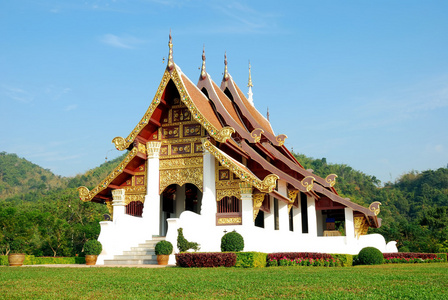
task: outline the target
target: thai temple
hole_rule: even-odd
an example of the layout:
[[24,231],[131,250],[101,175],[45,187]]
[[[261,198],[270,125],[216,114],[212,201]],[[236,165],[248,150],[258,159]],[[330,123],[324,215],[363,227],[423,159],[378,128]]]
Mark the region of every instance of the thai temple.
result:
[[[178,228],[182,228],[186,239],[200,244],[200,252],[219,252],[222,235],[234,230],[243,236],[245,243],[244,251],[277,252],[312,252],[357,254],[363,247],[372,246],[384,252],[398,252],[394,242],[387,243],[380,234],[367,234],[368,227],[379,228],[382,220],[378,217],[380,203],[374,202],[368,207],[364,207],[338,195],[335,188],[337,175],[331,174],[323,178],[304,168],[285,146],[286,134],[275,134],[270,122],[255,108],[249,67],[248,98],[230,76],[225,56],[223,79],[219,85],[207,74],[205,53],[202,54],[202,66],[197,84],[193,83],[174,62],[172,39],[170,34],[167,66],[154,98],[141,119],[127,137],[117,137],[112,140],[118,150],[128,152],[122,162],[92,190],[85,187],[78,187],[80,199],[107,205],[111,216],[110,220],[100,222],[101,228],[99,239],[103,246],[103,251],[99,257],[97,264],[152,263],[145,249],[162,239],[170,240],[176,252]],[[343,224],[343,230],[335,230],[335,224]],[[132,256],[140,248],[140,258]],[[174,254],[169,261],[174,264]]]

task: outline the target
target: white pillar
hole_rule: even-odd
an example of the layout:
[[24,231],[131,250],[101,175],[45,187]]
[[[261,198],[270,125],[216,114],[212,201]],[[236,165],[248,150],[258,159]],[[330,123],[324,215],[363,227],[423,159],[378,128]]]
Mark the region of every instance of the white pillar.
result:
[[240,183],[240,184],[242,208],[242,226],[249,227],[250,227],[254,226],[253,213],[253,205],[252,186],[248,183],[244,182]]
[[112,191],[113,200],[112,202],[114,219],[113,220],[115,224],[118,219],[120,219],[120,217],[125,215],[125,190],[123,189],[117,189]]
[[355,238],[354,219],[353,213],[353,209],[347,207],[344,209],[345,217],[345,227],[346,241],[349,242],[354,240]]
[[311,236],[316,237],[317,235],[317,222],[316,215],[315,202],[314,197],[311,196],[307,196],[307,205],[308,225],[308,234]]
[[177,185],[176,188],[175,199],[174,203],[175,207],[174,208],[175,218],[179,218],[181,213],[184,211],[185,211],[185,192],[186,186],[185,184],[182,186]]
[[[289,221],[288,206],[285,202],[278,199],[279,220],[279,230],[282,231],[289,231]],[[285,197],[288,197],[287,192],[287,184],[286,182],[282,180],[278,180],[278,193]]]
[[159,235],[160,231],[160,206],[159,183],[159,153],[161,142],[155,141],[146,143],[147,153],[147,190],[142,217],[148,224],[148,230],[151,235]]
[[215,157],[208,151],[204,150],[203,155],[203,190],[201,206],[200,211],[201,216],[207,220],[207,224],[210,224],[210,226],[214,226],[216,218],[217,208],[216,198],[215,175]]
[[265,217],[264,222],[265,227],[263,228],[270,230],[274,230],[275,226],[274,206],[274,202],[273,197],[269,195],[269,197],[268,195],[269,201],[270,213],[265,213]]
[[292,208],[293,212],[293,216],[294,232],[297,233],[302,234],[302,222],[300,197],[300,192],[298,195],[299,199],[298,200],[298,206],[297,208],[295,207]]

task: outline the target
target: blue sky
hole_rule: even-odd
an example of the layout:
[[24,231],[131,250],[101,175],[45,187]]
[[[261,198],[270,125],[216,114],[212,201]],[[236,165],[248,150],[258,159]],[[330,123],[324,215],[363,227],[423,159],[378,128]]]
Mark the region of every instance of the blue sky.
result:
[[199,79],[202,49],[205,44],[208,72],[219,85],[223,71],[223,55],[227,52],[229,72],[243,91],[247,91],[248,61],[251,61],[255,107],[264,114],[269,106],[270,120],[276,134],[287,133],[286,147],[315,158],[325,157],[329,163],[342,163],[387,182],[411,170],[420,171],[448,166],[448,1],[232,1],[182,1],[166,0],[90,1],[18,0],[0,2],[0,151],[15,153],[59,175],[72,176],[83,172],[121,154],[110,142],[116,136],[127,136],[140,119],[152,100],[166,65],[162,62],[168,53],[168,33],[172,30],[175,62],[194,83]]

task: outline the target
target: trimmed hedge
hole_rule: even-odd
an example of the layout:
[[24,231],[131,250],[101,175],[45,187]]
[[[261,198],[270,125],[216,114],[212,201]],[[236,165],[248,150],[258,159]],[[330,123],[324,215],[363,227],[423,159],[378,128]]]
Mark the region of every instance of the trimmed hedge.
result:
[[267,255],[266,253],[256,252],[237,252],[236,255],[236,260],[235,267],[249,268],[260,267],[265,267],[266,265],[266,261]]
[[[85,264],[85,258],[83,257],[36,257],[32,255],[25,255],[24,265],[32,265],[55,264]],[[0,265],[4,265],[7,266],[9,265],[8,260],[8,256],[6,255],[2,255],[4,256],[0,256]]]
[[349,267],[353,266],[353,263],[354,255],[346,254],[331,254],[331,256],[335,259],[336,259],[341,262],[340,263],[342,267]]
[[226,233],[222,238],[221,241],[221,251],[224,252],[239,252],[243,251],[244,247],[244,240],[241,234],[240,234],[234,230],[234,231]]
[[221,253],[180,253],[175,255],[176,261],[176,265],[180,267],[231,267],[235,266],[236,260],[236,254],[231,252]]
[[415,253],[403,252],[401,253],[383,253],[384,261],[386,263],[421,263],[442,262],[447,262],[447,253]]
[[279,253],[271,253],[267,255],[267,259],[268,261],[273,260],[279,260],[283,258],[286,258],[291,260],[298,259],[328,259],[332,258],[332,255],[324,253],[320,253],[300,252],[287,252],[283,253],[281,252]]

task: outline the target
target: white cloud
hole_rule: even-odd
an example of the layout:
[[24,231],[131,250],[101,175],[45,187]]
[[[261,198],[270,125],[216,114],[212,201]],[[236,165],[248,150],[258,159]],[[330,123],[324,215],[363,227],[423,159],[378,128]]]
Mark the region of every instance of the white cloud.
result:
[[3,94],[7,96],[9,98],[16,101],[24,103],[31,103],[34,99],[34,95],[23,89],[7,86],[2,85]]
[[118,48],[129,49],[133,49],[139,44],[143,43],[144,41],[134,37],[130,36],[120,36],[122,37],[112,34],[104,34],[100,39],[101,42],[110,46]]
[[79,106],[76,104],[71,104],[64,108],[64,111],[70,111],[74,110]]

